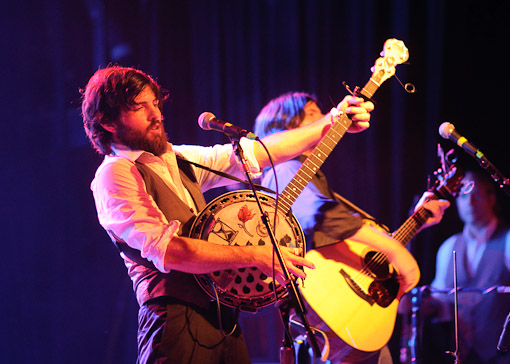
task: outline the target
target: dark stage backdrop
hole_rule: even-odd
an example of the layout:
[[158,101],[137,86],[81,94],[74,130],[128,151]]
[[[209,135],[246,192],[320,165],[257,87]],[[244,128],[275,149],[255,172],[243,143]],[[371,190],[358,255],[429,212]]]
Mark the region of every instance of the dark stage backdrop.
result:
[[[138,67],[154,75],[172,95],[165,107],[166,129],[173,143],[209,144],[228,142],[224,135],[197,127],[198,114],[207,110],[249,130],[259,109],[271,98],[290,90],[314,92],[326,111],[346,94],[342,80],[352,87],[365,84],[386,38],[403,39],[410,52],[409,64],[397,66],[397,75],[402,83],[412,82],[416,87],[415,94],[407,94],[395,77],[385,82],[377,94],[371,129],[359,135],[346,135],[323,168],[336,190],[395,230],[406,218],[415,200],[427,187],[427,178],[439,165],[435,154],[439,142],[448,150],[453,144],[439,138],[437,130],[441,122],[448,121],[480,148],[505,175],[509,175],[506,85],[509,79],[507,61],[509,3],[505,1],[375,1],[257,0],[235,1],[80,0],[6,1],[1,11],[1,114],[2,202],[1,207],[3,259],[0,337],[0,362],[5,363],[134,363],[136,355],[136,305],[125,269],[114,247],[98,223],[89,186],[101,158],[92,151],[83,133],[79,112],[80,90],[94,71],[112,62]],[[277,362],[280,326],[272,309],[244,318],[249,346],[255,362]],[[422,284],[429,284],[434,275],[435,253],[441,241],[460,227],[453,207],[439,226],[429,229],[413,242],[411,248],[422,268]],[[398,354],[398,329],[391,349]]]

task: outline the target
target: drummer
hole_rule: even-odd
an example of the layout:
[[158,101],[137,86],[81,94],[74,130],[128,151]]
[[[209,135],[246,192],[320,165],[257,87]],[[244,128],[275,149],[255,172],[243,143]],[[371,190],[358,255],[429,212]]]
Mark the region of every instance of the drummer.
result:
[[[475,168],[466,171],[462,184],[470,187],[455,199],[459,218],[464,223],[463,230],[447,239],[441,246],[437,254],[435,278],[431,285],[433,289],[450,290],[454,285],[454,273],[453,252],[456,251],[457,285],[463,288],[458,294],[458,330],[460,346],[460,359],[463,364],[497,364],[510,363],[510,354],[498,353],[497,346],[502,328],[510,309],[510,294],[501,294],[494,290],[484,294],[484,291],[493,286],[510,286],[510,229],[503,219],[495,185],[486,172],[480,168]],[[425,300],[421,311],[432,315],[436,323],[435,330],[445,326],[440,322],[452,322],[454,318],[454,295],[436,293],[431,301]],[[444,349],[451,350],[455,349],[455,343],[451,342],[454,337],[453,332],[436,332],[435,337],[450,338],[449,347]],[[436,363],[444,362],[451,363],[451,359],[441,353],[434,358]],[[424,336],[424,340],[430,339]]]

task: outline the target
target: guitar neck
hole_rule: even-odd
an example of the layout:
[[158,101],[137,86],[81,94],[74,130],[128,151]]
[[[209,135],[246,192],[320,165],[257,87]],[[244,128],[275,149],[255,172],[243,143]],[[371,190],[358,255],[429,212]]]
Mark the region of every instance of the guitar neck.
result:
[[[432,213],[422,207],[420,207],[407,219],[401,227],[392,234],[392,237],[405,246],[409,243],[421,227],[424,225],[428,218],[432,216]],[[455,196],[459,190],[461,181],[463,175],[462,171],[454,167],[450,167],[450,171],[440,186],[430,190],[429,191],[434,193],[429,196],[429,200],[448,199],[452,196]]]
[[[340,117],[338,121],[334,123],[322,139],[307,158],[291,181],[289,183],[279,197],[279,207],[284,214],[288,214],[293,203],[320,168],[352,124],[352,120],[344,113]],[[363,97],[369,100],[377,90],[380,84],[378,81],[377,75],[373,75],[363,89],[356,91],[356,96]]]
[[296,174],[286,187],[279,197],[279,202],[281,210],[284,214],[288,213],[293,203],[320,168],[329,155],[338,143],[352,123],[352,121],[343,113],[339,121],[335,122],[320,142],[314,149],[301,166]]
[[363,88],[355,91],[355,95],[361,97],[365,98],[365,100],[370,100],[380,86],[382,82],[382,79],[384,71],[380,71],[379,74],[374,74]]
[[404,223],[401,227],[392,234],[392,237],[399,242],[404,246],[408,244],[431,215],[429,211],[421,207],[412,214]]
[[[424,225],[428,218],[432,216],[432,212],[421,207],[413,213],[402,225],[402,226],[391,235],[394,239],[404,246],[412,240],[420,228]],[[435,200],[438,198],[436,194],[432,194],[429,198]]]

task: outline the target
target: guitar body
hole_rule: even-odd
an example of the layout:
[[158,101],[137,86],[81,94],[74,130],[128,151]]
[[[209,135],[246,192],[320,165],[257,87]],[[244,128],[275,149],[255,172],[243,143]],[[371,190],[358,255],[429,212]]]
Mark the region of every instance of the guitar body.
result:
[[[305,267],[307,277],[300,289],[309,311],[307,317],[311,325],[325,332],[328,338],[332,355],[327,358],[333,362],[340,360],[360,360],[365,359],[386,345],[393,332],[399,302],[396,298],[399,288],[397,273],[385,254],[375,251],[365,244],[349,240],[308,251],[305,257],[314,263],[315,269],[311,270]],[[439,185],[430,189],[433,194],[428,199],[446,198],[457,195],[460,189],[463,172],[454,166],[443,165],[441,169],[442,173]],[[404,246],[413,238],[427,220],[431,213],[420,206],[404,223],[400,228],[391,234],[394,239]],[[324,343],[319,335],[315,335],[319,342]]]
[[315,269],[305,269],[307,277],[304,283],[300,288],[303,296],[312,311],[309,315],[310,324],[327,332],[334,355],[342,357],[348,354],[355,355],[368,355],[382,348],[389,340],[393,331],[397,312],[398,302],[395,298],[399,287],[393,266],[386,264],[375,264],[378,268],[373,270],[369,268],[374,265],[374,258],[378,263],[382,254],[374,254],[373,249],[364,244],[348,240],[312,250],[306,254],[306,258],[314,263]]

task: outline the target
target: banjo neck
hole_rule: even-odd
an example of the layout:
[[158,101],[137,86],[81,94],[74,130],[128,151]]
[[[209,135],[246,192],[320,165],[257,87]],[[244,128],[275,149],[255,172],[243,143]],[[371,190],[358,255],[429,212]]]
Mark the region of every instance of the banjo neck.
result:
[[[339,114],[341,115],[334,116],[330,114],[332,118],[336,119],[332,126],[312,152],[307,158],[298,171],[275,202],[284,214],[288,215],[294,202],[319,169],[352,124],[352,120],[344,113]],[[381,53],[381,57],[376,60],[374,66],[371,68],[372,74],[366,85],[362,88],[356,88],[353,94],[360,97],[370,100],[374,94],[385,80],[391,78],[395,73],[395,66],[408,60],[409,54],[407,49],[402,41],[393,38],[387,40]]]
[[285,215],[289,213],[292,205],[303,190],[320,168],[338,143],[345,134],[352,122],[344,113],[332,126],[312,152],[303,163],[296,174],[285,188],[283,192],[280,194],[278,203],[280,211]]
[[[344,112],[338,116],[331,115],[331,118],[337,118],[328,131],[304,162],[296,174],[286,187],[279,197],[278,203],[280,211],[286,215],[290,212],[292,205],[303,190],[320,168],[352,124],[352,121]],[[374,73],[365,86],[361,89],[355,90],[354,95],[369,100],[377,90],[384,80],[384,70],[380,70]]]

